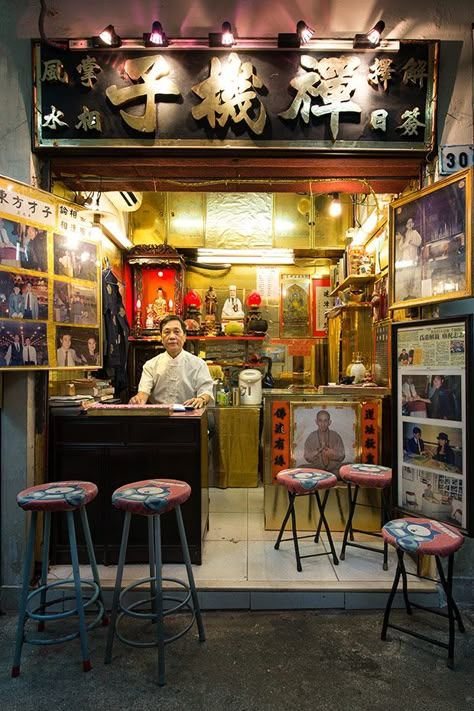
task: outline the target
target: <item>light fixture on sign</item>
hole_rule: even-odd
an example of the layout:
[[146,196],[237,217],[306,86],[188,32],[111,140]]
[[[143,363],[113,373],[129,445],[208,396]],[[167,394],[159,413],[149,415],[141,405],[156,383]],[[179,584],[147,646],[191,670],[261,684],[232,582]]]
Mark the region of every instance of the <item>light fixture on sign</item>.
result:
[[168,39],[165,33],[161,24],[157,19],[152,24],[152,29],[150,33],[143,33],[143,40],[146,47],[160,46],[165,47],[169,45]]
[[106,47],[120,47],[122,43],[121,38],[117,34],[113,25],[109,23],[99,35],[92,38],[92,43],[95,48]]
[[356,34],[354,39],[353,46],[354,48],[363,49],[375,48],[379,46],[382,33],[385,28],[385,23],[383,20],[379,20],[370,31],[365,34]]

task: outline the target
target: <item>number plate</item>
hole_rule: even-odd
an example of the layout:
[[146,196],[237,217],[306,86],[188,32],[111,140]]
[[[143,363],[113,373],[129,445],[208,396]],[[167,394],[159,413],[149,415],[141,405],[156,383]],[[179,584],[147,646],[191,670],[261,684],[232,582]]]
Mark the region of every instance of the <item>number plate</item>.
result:
[[449,146],[441,146],[439,149],[440,173],[444,175],[451,174],[456,172],[474,166],[474,145],[451,145]]

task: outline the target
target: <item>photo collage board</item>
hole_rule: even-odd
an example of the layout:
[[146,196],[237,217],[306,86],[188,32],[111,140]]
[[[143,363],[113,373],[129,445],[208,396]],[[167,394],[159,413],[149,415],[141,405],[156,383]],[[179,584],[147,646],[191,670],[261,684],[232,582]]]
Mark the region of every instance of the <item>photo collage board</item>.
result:
[[100,277],[101,243],[94,236],[90,214],[74,203],[67,202],[51,194],[0,176],[0,370],[18,369],[91,369],[102,366],[100,319],[101,307]]
[[467,406],[467,378],[471,328],[469,316],[455,318],[393,324],[393,396],[397,411],[395,447],[397,464],[395,482],[397,508],[406,513],[446,522],[468,531],[470,518],[468,489],[469,454],[467,450],[468,417]]

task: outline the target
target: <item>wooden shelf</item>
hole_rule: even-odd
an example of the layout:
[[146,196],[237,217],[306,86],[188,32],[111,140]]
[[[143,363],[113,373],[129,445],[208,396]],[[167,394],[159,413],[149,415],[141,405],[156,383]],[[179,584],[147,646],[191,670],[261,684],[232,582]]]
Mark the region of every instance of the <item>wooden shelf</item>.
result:
[[343,280],[334,290],[330,292],[330,296],[335,296],[339,293],[347,288],[356,286],[359,287],[363,287],[374,283],[376,279],[376,274],[368,274],[366,275],[350,275]]

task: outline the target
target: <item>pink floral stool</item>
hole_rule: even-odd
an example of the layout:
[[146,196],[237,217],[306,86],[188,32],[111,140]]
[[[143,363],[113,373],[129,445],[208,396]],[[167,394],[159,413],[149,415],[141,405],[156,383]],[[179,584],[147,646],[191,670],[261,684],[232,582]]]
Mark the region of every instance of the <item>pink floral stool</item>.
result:
[[[393,520],[384,525],[382,532],[385,541],[396,548],[398,563],[392,588],[386,605],[381,636],[382,640],[386,639],[387,628],[391,628],[441,647],[448,650],[447,664],[449,668],[454,668],[455,620],[461,633],[465,631],[461,616],[452,595],[452,588],[454,561],[454,554],[464,544],[464,537],[460,531],[448,524],[424,518],[413,517]],[[404,563],[404,552],[415,553],[435,557],[440,584],[446,596],[447,612],[431,609],[410,601],[408,597],[407,574]],[[411,616],[413,607],[448,618],[449,625],[448,643],[421,634],[414,630],[389,622],[391,609],[401,575],[402,579],[403,595],[407,614]],[[444,571],[441,560],[444,556],[448,558],[447,576]]]
[[[160,478],[137,481],[118,488],[112,495],[112,505],[125,513],[124,523],[112,605],[111,620],[105,654],[105,663],[111,663],[113,643],[115,634],[123,643],[137,647],[158,647],[158,685],[165,685],[165,645],[179,639],[197,623],[200,642],[205,641],[205,635],[180,505],[185,503],[191,494],[191,487],[184,481]],[[122,581],[131,519],[132,515],[146,516],[148,521],[149,576],[122,588]],[[180,539],[182,556],[187,572],[187,582],[173,578],[162,578],[161,515],[174,509]],[[147,620],[156,625],[155,641],[147,642],[126,638],[119,629],[120,623],[125,616],[143,621]],[[175,613],[182,613],[176,616],[184,625],[178,632],[174,627],[170,635],[165,628],[166,619]],[[145,585],[150,585],[147,597],[131,602],[125,597]],[[171,584],[164,593],[163,582]]]
[[[338,561],[330,529],[325,516],[325,509],[330,490],[338,483],[337,476],[327,471],[310,468],[294,468],[280,471],[277,475],[277,483],[287,488],[289,504],[276,541],[274,548],[279,549],[281,541],[293,540],[298,572],[302,571],[301,559],[306,558],[332,554],[334,564],[338,565]],[[313,493],[317,503],[320,519],[316,535],[297,536],[295,501],[297,497],[312,495]],[[330,553],[326,551],[302,556],[299,551],[298,540],[311,537],[316,544],[319,540],[319,533],[322,522],[327,534],[330,549]],[[290,515],[292,522],[292,539],[282,539]],[[322,502],[319,491],[324,491],[324,496]]]
[[[87,631],[101,623],[106,626],[108,620],[105,610],[96,561],[85,507],[96,497],[98,490],[96,484],[86,481],[73,480],[52,482],[30,487],[17,494],[17,504],[26,511],[31,511],[31,519],[25,559],[12,676],[17,677],[20,673],[20,666],[22,647],[25,642],[37,645],[48,645],[61,643],[80,638],[84,672],[91,669],[87,637]],[[48,582],[49,551],[51,520],[52,513],[65,513],[67,519],[73,578]],[[35,620],[38,624],[38,632],[44,632],[48,622],[69,618],[74,616],[78,617],[78,630],[58,637],[34,636],[28,632],[28,620]],[[43,514],[42,549],[42,567],[39,587],[29,593],[29,584],[33,559],[36,532],[39,513]],[[76,512],[80,514],[93,580],[81,579],[79,567],[74,516]],[[47,610],[53,605],[74,600],[75,606],[62,612],[55,612]],[[86,624],[85,612],[94,604],[97,608],[97,615]],[[73,585],[73,594],[69,591]],[[62,592],[63,597],[57,597]]]
[[360,488],[372,488],[381,490],[381,526],[389,520],[390,500],[390,490],[392,479],[392,472],[391,468],[380,465],[361,463],[344,464],[340,469],[340,477],[347,485],[349,505],[349,512],[343,538],[340,559],[345,561],[345,551],[348,546],[383,553],[383,570],[388,570],[388,545],[384,540],[383,549],[354,541],[354,532],[379,538],[383,537],[380,532],[370,531],[354,528],[353,520],[356,509],[358,496]]

